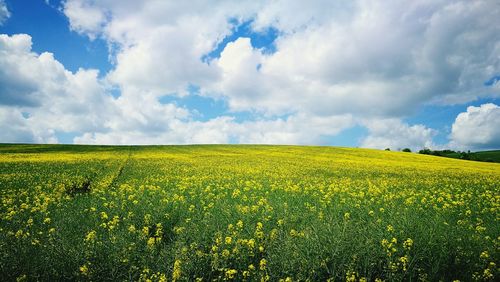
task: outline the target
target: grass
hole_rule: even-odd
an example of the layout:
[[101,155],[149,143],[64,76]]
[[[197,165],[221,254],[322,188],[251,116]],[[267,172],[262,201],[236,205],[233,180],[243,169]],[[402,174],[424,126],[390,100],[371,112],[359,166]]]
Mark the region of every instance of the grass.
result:
[[[500,163],[500,150],[493,150],[489,151],[484,151],[472,152],[468,155],[470,160],[486,162],[493,162]],[[454,153],[445,154],[442,156],[446,157],[453,158],[461,159],[461,154],[456,152]]]
[[476,152],[472,153],[475,159],[482,161],[496,162],[500,162],[500,150],[493,150],[491,151],[484,151]]
[[499,246],[500,164],[465,161],[424,155],[361,149],[322,147],[201,145],[197,146],[122,146],[16,145],[0,145],[0,274],[3,280],[128,280],[157,281],[266,280],[407,281],[497,280],[498,276]]

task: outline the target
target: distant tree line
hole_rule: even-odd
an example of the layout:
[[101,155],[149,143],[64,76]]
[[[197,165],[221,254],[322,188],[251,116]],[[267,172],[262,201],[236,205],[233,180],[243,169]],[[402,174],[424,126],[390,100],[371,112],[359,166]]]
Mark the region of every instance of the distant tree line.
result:
[[428,148],[424,148],[417,153],[422,154],[430,155],[446,157],[457,158],[467,160],[478,160],[470,150],[466,152],[464,151],[456,151],[447,149],[443,150],[432,150]]
[[[398,151],[407,152],[412,152],[410,148],[406,148],[402,149],[398,149]],[[391,151],[391,149],[390,148],[386,148],[385,151]]]
[[[456,151],[447,149],[443,150],[432,150],[428,148],[425,148],[418,151],[419,154],[431,155],[443,157],[454,158],[458,159],[478,161],[487,162],[500,162],[500,150],[496,151],[482,152],[471,152],[470,150],[466,151]],[[399,147],[398,151],[407,152],[412,152],[410,148],[399,149]],[[391,151],[391,148],[386,148],[385,151]],[[487,155],[481,153],[489,153]]]
[[467,160],[483,162],[495,162],[495,160],[491,158],[487,157],[482,157],[476,153],[471,153],[470,149],[468,152],[463,151],[443,150],[433,150],[426,148],[419,151],[417,152],[420,154],[437,156],[442,157],[459,159],[463,160]]

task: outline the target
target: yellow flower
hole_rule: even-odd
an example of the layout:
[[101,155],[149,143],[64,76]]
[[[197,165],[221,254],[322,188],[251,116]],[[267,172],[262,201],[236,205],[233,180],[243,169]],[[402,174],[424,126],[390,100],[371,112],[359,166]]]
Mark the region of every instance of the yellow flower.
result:
[[351,282],[355,282],[356,280],[356,272],[353,271],[349,271],[346,273],[346,277],[345,281]]
[[406,271],[407,269],[407,265],[409,261],[408,255],[407,257],[406,255],[404,256],[399,258],[399,261],[402,263],[403,267],[403,271]]
[[261,259],[259,264],[260,270],[264,270],[266,269],[267,261],[266,259]]
[[154,245],[156,241],[155,242],[155,238],[151,237],[150,237],[147,242],[147,246],[150,248],[152,248]]
[[483,251],[480,255],[480,258],[483,259],[488,259],[490,257],[488,252],[487,251]]
[[493,279],[494,276],[492,272],[489,268],[488,268],[484,270],[483,274],[483,278],[484,280],[488,280]]
[[149,234],[149,228],[148,226],[144,226],[142,229],[142,232],[144,236],[148,236]]
[[89,232],[86,236],[84,240],[86,242],[91,242],[91,243],[95,242],[96,236],[96,231],[93,230]]
[[19,229],[15,234],[16,239],[17,238],[21,238],[23,235],[23,230]]
[[247,246],[251,249],[253,249],[255,246],[255,240],[253,239],[249,239],[251,240],[248,240]]
[[270,239],[273,240],[277,238],[278,234],[278,230],[274,228],[273,230],[272,228],[270,235]]
[[241,220],[239,220],[236,225],[237,225],[237,227],[241,229],[242,227],[243,229],[243,221]]
[[225,243],[227,244],[231,244],[232,240],[232,238],[228,236],[228,237],[225,238]]
[[51,219],[47,217],[47,218],[44,219],[43,223],[48,224],[51,222]]
[[228,269],[230,270],[226,270],[225,275],[226,278],[229,279],[234,279],[237,273],[237,270],[233,269]]
[[403,247],[408,250],[410,250],[413,244],[413,240],[410,238],[409,238],[403,242]]
[[85,265],[81,266],[79,269],[82,274],[86,276],[87,274],[88,276],[89,271],[88,267],[85,263]]
[[181,276],[182,273],[181,268],[181,261],[179,260],[175,260],[173,268],[172,279],[173,281],[177,281]]

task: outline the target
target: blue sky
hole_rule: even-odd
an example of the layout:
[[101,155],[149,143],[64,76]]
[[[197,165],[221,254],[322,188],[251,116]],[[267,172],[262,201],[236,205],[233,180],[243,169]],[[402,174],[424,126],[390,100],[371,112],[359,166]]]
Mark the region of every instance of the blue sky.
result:
[[2,135],[0,142],[116,144],[252,143],[325,145],[399,149],[407,147],[417,150],[424,147],[480,150],[500,148],[500,68],[499,9],[490,2],[446,1],[432,5],[426,2],[390,3],[381,0],[376,6],[356,1],[329,3],[293,1],[243,1],[237,4],[204,1],[191,5],[160,3],[153,1],[122,1],[121,4],[86,0],[48,1],[22,1],[0,0],[0,116]]
[[105,41],[99,39],[91,41],[86,37],[82,36],[75,32],[70,31],[68,18],[56,8],[61,5],[61,1],[50,1],[51,5],[47,5],[43,0],[36,0],[34,1],[7,1],[7,7],[12,15],[0,28],[1,33],[12,35],[12,34],[25,33],[31,35],[33,44],[32,49],[35,53],[50,52],[54,54],[55,58],[59,61],[69,70],[74,72],[81,68],[95,68],[100,70],[104,74],[112,68],[112,64],[108,60],[108,49]]

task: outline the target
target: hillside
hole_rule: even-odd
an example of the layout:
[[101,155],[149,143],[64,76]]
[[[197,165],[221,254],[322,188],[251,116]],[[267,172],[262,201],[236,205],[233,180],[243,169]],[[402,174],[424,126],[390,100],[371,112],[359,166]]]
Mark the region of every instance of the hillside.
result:
[[424,154],[444,157],[451,158],[467,160],[486,162],[495,162],[500,163],[500,150],[483,151],[473,152],[464,152],[448,150],[435,150],[433,151],[429,149],[424,149],[419,151],[420,154]]
[[495,162],[500,163],[500,150],[493,150],[491,151],[484,151],[476,152],[472,153],[474,161],[475,160],[490,162]]
[[[493,150],[491,151],[484,151],[472,152],[468,154],[468,158],[471,160],[475,161],[488,162],[493,162],[500,163],[500,150]],[[450,154],[446,154],[442,155],[445,157],[461,159],[461,154],[459,153],[448,153]]]
[[297,280],[400,281],[424,279],[430,280],[495,280],[497,276],[498,216],[500,204],[500,164],[468,161],[424,155],[364,149],[309,146],[221,145],[161,146],[4,145],[0,146],[0,229],[0,274],[6,281],[21,278],[44,280],[203,280],[293,281]]

